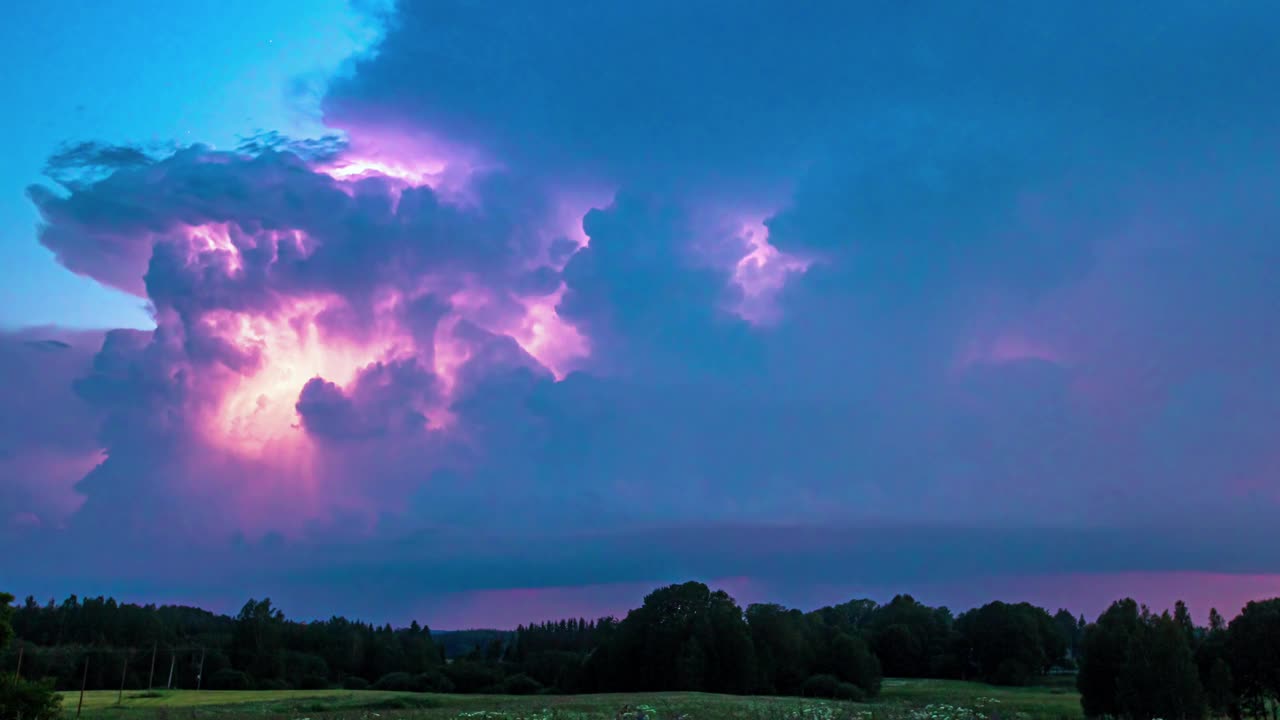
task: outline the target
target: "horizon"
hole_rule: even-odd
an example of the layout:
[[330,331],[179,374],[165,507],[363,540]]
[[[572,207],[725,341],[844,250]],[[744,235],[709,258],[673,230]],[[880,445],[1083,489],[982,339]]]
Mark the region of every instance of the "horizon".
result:
[[1197,619],[1280,593],[1280,329],[1280,127],[1278,6],[1262,2],[1139,8],[1104,3],[913,10],[851,3],[562,3],[494,8],[452,0],[233,1],[194,9],[130,0],[108,7],[11,7],[0,11],[0,99],[12,158],[0,171],[0,399],[0,576],[14,588],[232,606],[265,595],[296,614],[443,618],[450,627],[626,611],[650,588],[690,576],[724,584],[733,597],[810,608],[860,595],[884,601],[899,591],[954,610],[1005,597],[1094,616],[1122,596],[1159,608],[1185,598]]
[[[928,593],[920,594],[904,589],[889,594],[833,596],[830,600],[796,606],[771,597],[739,596],[745,585],[730,579],[721,582],[692,580],[706,584],[712,590],[724,590],[744,609],[755,603],[775,603],[807,613],[856,600],[870,600],[882,606],[898,595],[906,595],[930,607],[947,608],[954,616],[992,602],[1018,603],[1026,602],[1052,613],[1065,609],[1075,617],[1084,617],[1089,623],[1114,603],[1126,599],[1133,599],[1156,614],[1173,611],[1176,601],[1185,602],[1193,620],[1200,626],[1207,626],[1210,610],[1217,610],[1229,618],[1238,614],[1249,601],[1280,596],[1280,587],[1265,584],[1271,578],[1266,578],[1252,591],[1242,596],[1238,606],[1200,606],[1180,595],[1152,603],[1128,594],[1120,594],[1108,599],[1100,599],[1084,608],[1054,602],[1047,589],[1024,596],[1011,595],[989,596],[979,593],[958,605],[935,602]],[[561,615],[532,615],[495,624],[466,626],[436,626],[431,617],[418,615],[393,619],[384,617],[374,618],[334,610],[299,614],[266,595],[253,595],[246,600],[271,599],[290,621],[303,623],[320,622],[337,616],[379,627],[388,624],[395,628],[405,628],[415,621],[435,633],[478,631],[514,632],[519,626],[570,619],[596,620],[607,617],[622,621],[629,611],[639,607],[644,596],[660,586],[652,586],[632,598],[604,611],[565,612]],[[99,593],[74,593],[44,597],[36,593],[15,593],[15,606],[31,596],[42,605],[52,601],[55,605],[72,595],[82,600],[89,598],[112,599],[121,604],[190,607],[233,618],[244,603],[227,605],[189,601],[165,602]],[[514,603],[505,602],[480,604],[488,610],[508,607]],[[1132,579],[1116,579],[1115,586],[1132,583]],[[475,606],[464,604],[461,609],[466,612],[475,612]],[[634,587],[613,588],[630,592]],[[555,592],[565,589],[551,588]],[[677,584],[686,580],[671,581]]]

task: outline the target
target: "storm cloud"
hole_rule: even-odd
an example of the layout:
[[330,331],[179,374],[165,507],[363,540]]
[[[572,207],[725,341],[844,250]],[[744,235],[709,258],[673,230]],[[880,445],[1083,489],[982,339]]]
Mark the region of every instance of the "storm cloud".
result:
[[[930,587],[935,602],[973,603],[973,577],[1000,593],[1036,592],[1046,577],[1214,577],[1224,603],[1238,600],[1232,581],[1280,574],[1272,516],[1280,503],[1280,328],[1280,186],[1276,47],[1264,30],[1280,18],[1266,3],[1125,8],[1109,3],[938,10],[765,2],[492,6],[447,2],[402,2],[386,15],[383,40],[332,80],[321,107],[332,137],[302,142],[267,133],[230,152],[194,144],[160,152],[89,142],[63,149],[49,163],[59,187],[28,191],[43,220],[37,237],[68,270],[147,300],[155,330],[111,330],[100,338],[25,331],[0,340],[5,396],[0,505],[5,536],[25,552],[3,563],[5,577],[36,589],[205,599],[224,608],[265,591],[318,615],[336,611],[397,620],[437,607],[465,622],[465,600],[540,588],[562,599],[576,586],[631,588],[689,577],[718,579],[799,603],[835,602],[843,592]],[[107,532],[123,546],[83,549],[83,569],[51,576],[38,562]],[[1095,607],[1102,597],[1063,598]]]

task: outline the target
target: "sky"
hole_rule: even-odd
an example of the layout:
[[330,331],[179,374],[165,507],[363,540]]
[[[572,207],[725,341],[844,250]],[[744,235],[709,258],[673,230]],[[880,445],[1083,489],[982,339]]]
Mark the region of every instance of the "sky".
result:
[[144,300],[103,286],[86,276],[69,273],[48,250],[32,240],[40,216],[24,192],[28,185],[42,181],[44,164],[61,145],[89,141],[167,146],[200,142],[228,148],[265,129],[300,135],[324,133],[311,97],[341,64],[376,38],[377,28],[343,0],[191,2],[180,8],[153,0],[95,3],[56,0],[48,3],[14,3],[4,9],[0,29],[0,100],[10,111],[0,116],[0,130],[9,140],[0,174],[0,326],[11,329],[38,324],[78,327],[154,327]]
[[1161,609],[1184,597],[1199,617],[1279,594],[1280,368],[1280,51],[1269,35],[1280,15],[1273,3],[1170,3],[1157,9],[1097,2],[931,7],[897,3],[643,2],[478,3],[462,1],[343,2],[9,7],[0,28],[0,130],[11,146],[0,177],[0,531],[0,574],[19,596],[77,593],[232,610],[267,594],[292,617],[346,616],[451,629],[626,612],[653,586],[694,578],[725,588],[741,602],[776,601],[804,608],[902,592],[959,610],[998,598],[1095,615],[1124,595]]

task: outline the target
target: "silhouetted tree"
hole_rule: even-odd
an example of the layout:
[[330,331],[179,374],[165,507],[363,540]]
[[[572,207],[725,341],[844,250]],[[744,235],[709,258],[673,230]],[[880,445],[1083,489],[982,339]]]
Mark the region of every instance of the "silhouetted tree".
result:
[[234,664],[259,681],[282,680],[285,671],[282,642],[284,615],[280,610],[272,607],[270,599],[265,598],[261,601],[249,600],[236,617],[231,644],[231,655]]
[[1238,716],[1238,709],[1234,689],[1234,681],[1228,659],[1226,622],[1216,609],[1210,609],[1209,626],[1195,650],[1196,662],[1202,685],[1205,691],[1205,699],[1210,712],[1216,716]]
[[11,623],[11,619],[14,611],[11,605],[14,599],[13,595],[6,593],[0,592],[0,648],[8,646],[14,636],[14,632]]
[[934,608],[921,604],[909,595],[897,595],[887,604],[876,609],[868,620],[871,643],[886,675],[893,677],[945,677],[958,672],[959,661],[951,651],[954,644],[953,619],[948,608]]
[[1056,622],[1044,610],[1026,603],[1012,605],[996,601],[962,614],[957,620],[956,627],[967,662],[981,679],[995,684],[1010,685],[1026,685],[1063,659],[1066,643]]
[[1110,717],[1131,720],[1197,720],[1205,715],[1204,695],[1195,661],[1183,624],[1167,612],[1159,616],[1153,616],[1130,599],[1115,602],[1094,625],[1087,627],[1078,681],[1083,709],[1087,717]]
[[1060,635],[1066,643],[1066,657],[1076,661],[1080,652],[1080,645],[1085,624],[1082,617],[1079,621],[1066,609],[1059,609],[1053,617],[1053,621]]
[[1086,717],[1125,717],[1126,713],[1119,694],[1117,680],[1125,671],[1132,639],[1140,633],[1143,622],[1136,601],[1126,598],[1111,605],[1095,622],[1086,628],[1082,645],[1082,656],[1077,677],[1077,687],[1081,695],[1081,706]]
[[[0,718],[25,718],[31,720],[57,720],[61,714],[61,697],[54,692],[51,684],[28,681],[16,675],[16,673],[0,673]],[[11,624],[13,595],[0,592],[0,648],[8,647],[14,635]]]
[[770,694],[777,693],[791,695],[798,694],[802,683],[811,674],[810,669],[814,661],[812,648],[806,633],[805,615],[798,610],[791,610],[775,604],[753,604],[747,608],[746,615],[753,642],[754,651],[757,663],[757,679],[754,687],[760,692]]
[[1255,718],[1280,717],[1280,598],[1270,600],[1249,602],[1238,616],[1230,622],[1227,632],[1227,653],[1230,659],[1230,669],[1233,675],[1235,691],[1243,713]]
[[663,689],[742,693],[751,688],[755,673],[754,651],[749,630],[739,607],[724,591],[712,591],[701,583],[691,582],[659,589],[647,595],[641,607],[630,612],[619,625],[609,651],[609,658],[616,668],[626,668],[611,673],[611,681],[621,685],[616,688],[641,691]]
[[[682,689],[740,693],[817,694],[860,700],[878,692],[881,674],[926,677],[977,677],[995,682],[1023,683],[1073,654],[1080,662],[1081,703],[1088,715],[1139,720],[1194,720],[1206,705],[1217,715],[1270,717],[1278,692],[1275,654],[1280,600],[1255,603],[1229,625],[1215,609],[1206,630],[1194,627],[1185,604],[1157,618],[1130,601],[1117,602],[1091,626],[1062,609],[1054,616],[1028,604],[992,603],[953,619],[950,612],[900,595],[884,605],[863,598],[805,613],[776,605],[753,605],[744,613],[728,595],[694,582],[657,589],[623,620],[571,618],[521,626],[517,631],[469,630],[435,635],[417,620],[399,629],[335,617],[315,622],[290,621],[267,600],[250,600],[233,618],[190,607],[127,604],[101,597],[39,602],[33,597],[2,607],[24,649],[23,675],[50,678],[63,688],[78,687],[87,652],[105,661],[91,663],[88,688],[118,687],[120,663],[127,663],[127,686],[145,686],[153,645],[160,659],[159,684],[165,685],[169,657],[175,658],[175,687],[194,687],[202,656],[205,688],[294,688],[393,686],[425,692],[575,692]],[[14,666],[18,644],[0,645],[0,667]]]
[[1117,680],[1117,692],[1126,717],[1135,720],[1151,720],[1156,717],[1165,720],[1197,720],[1204,717],[1205,707],[1199,677],[1182,623],[1166,612],[1159,616],[1144,615],[1139,631],[1130,638],[1123,670]]

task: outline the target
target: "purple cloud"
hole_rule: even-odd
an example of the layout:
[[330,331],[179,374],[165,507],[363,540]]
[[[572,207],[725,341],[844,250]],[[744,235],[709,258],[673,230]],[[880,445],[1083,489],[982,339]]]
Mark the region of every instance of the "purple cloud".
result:
[[30,567],[2,569],[34,588],[203,597],[229,608],[240,595],[272,593],[315,615],[338,611],[402,618],[427,607],[461,624],[511,621],[496,608],[518,596],[545,614],[580,586],[605,610],[636,588],[686,577],[731,578],[751,598],[832,603],[831,593],[929,587],[934,602],[977,603],[965,580],[1097,606],[1054,578],[1126,577],[1169,596],[1179,583],[1220,583],[1224,604],[1270,585],[1276,488],[1279,337],[1268,320],[1280,311],[1272,96],[1259,68],[1280,67],[1257,5],[1209,15],[1191,6],[1156,17],[1104,4],[926,15],[836,7],[569,4],[532,14],[449,2],[399,4],[380,46],[333,81],[322,107],[334,137],[303,143],[267,133],[230,152],[197,145],[159,152],[84,143],[54,157],[61,189],[31,188],[43,243],[68,269],[148,300],[154,331],[7,333],[0,344],[9,396],[0,443],[0,508],[6,535],[39,558],[108,532],[129,549],[95,550],[74,579]]

